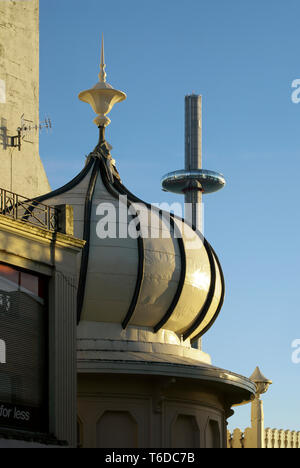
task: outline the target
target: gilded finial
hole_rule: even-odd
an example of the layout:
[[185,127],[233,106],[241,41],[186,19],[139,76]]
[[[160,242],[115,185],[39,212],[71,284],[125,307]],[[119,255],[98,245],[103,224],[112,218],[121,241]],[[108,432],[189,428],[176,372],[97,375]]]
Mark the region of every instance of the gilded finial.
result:
[[99,78],[99,82],[94,87],[79,94],[79,99],[86,103],[90,104],[97,116],[94,120],[94,123],[99,127],[105,127],[110,124],[110,120],[107,115],[115,104],[120,102],[126,99],[126,94],[121,91],[114,89],[110,84],[106,82],[106,76],[105,67],[106,69],[104,54],[104,39],[102,33],[101,57]]

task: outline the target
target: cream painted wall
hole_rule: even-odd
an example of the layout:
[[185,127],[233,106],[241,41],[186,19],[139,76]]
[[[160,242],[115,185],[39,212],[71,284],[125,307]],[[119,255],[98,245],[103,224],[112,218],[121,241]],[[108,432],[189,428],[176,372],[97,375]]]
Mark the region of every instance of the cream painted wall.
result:
[[212,386],[184,379],[173,379],[169,377],[142,375],[129,375],[123,374],[117,375],[107,374],[103,375],[79,374],[78,379],[78,423],[79,445],[84,448],[214,448],[225,447],[225,430],[226,406],[223,395]]
[[[21,115],[35,124],[39,124],[39,0],[16,1],[8,0],[0,0],[0,118],[1,136],[7,128],[7,135],[12,136],[17,135],[17,130],[21,125]],[[21,152],[16,148],[5,148],[3,137],[0,137],[0,187],[20,194],[25,196],[32,197],[48,192],[50,188],[46,174],[39,155],[39,131],[34,131],[27,135],[22,142]]]

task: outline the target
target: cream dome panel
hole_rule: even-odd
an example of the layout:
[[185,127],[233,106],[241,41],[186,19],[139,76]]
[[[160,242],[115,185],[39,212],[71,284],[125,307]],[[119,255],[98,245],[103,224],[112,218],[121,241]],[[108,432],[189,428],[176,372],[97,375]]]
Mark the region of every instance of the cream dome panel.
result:
[[175,219],[176,226],[182,234],[185,249],[186,261],[186,269],[184,286],[177,306],[169,321],[166,323],[165,328],[175,331],[180,334],[182,333],[195,318],[204,304],[209,290],[211,277],[210,265],[207,252],[201,237],[189,226],[178,219]]
[[[153,327],[163,318],[165,311],[169,308],[177,289],[180,278],[181,264],[180,254],[177,239],[174,238],[166,221],[162,220],[158,213],[152,212],[152,222],[157,226],[161,220],[161,229],[157,233],[158,239],[143,238],[144,256],[144,266],[143,279],[139,298],[134,316],[131,322],[132,325]],[[168,234],[169,238],[162,238],[162,231]]]

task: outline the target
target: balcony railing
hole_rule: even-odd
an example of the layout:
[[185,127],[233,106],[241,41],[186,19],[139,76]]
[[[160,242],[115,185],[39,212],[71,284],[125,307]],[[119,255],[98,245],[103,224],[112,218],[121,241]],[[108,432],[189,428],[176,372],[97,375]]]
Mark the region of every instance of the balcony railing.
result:
[[54,207],[46,205],[34,200],[26,198],[20,195],[11,192],[4,189],[0,189],[0,214],[11,218],[12,219],[19,220],[46,230],[53,231],[58,231],[58,209]]

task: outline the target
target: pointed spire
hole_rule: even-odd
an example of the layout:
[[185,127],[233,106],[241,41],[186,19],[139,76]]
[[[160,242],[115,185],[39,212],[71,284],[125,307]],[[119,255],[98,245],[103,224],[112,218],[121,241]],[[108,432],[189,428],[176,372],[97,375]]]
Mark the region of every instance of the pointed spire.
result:
[[266,378],[262,373],[259,367],[257,366],[255,370],[249,379],[256,383],[267,383],[271,384],[272,382],[272,381]]
[[260,396],[268,391],[269,387],[272,383],[272,381],[266,378],[261,372],[259,367],[256,367],[256,368],[253,374],[251,375],[250,380],[252,380],[256,385],[257,387],[256,396],[257,400]]
[[104,55],[104,37],[102,32],[102,37],[101,54],[101,58],[100,69],[99,78],[100,82],[105,83],[106,81],[106,75],[107,77],[105,70],[106,67]]

